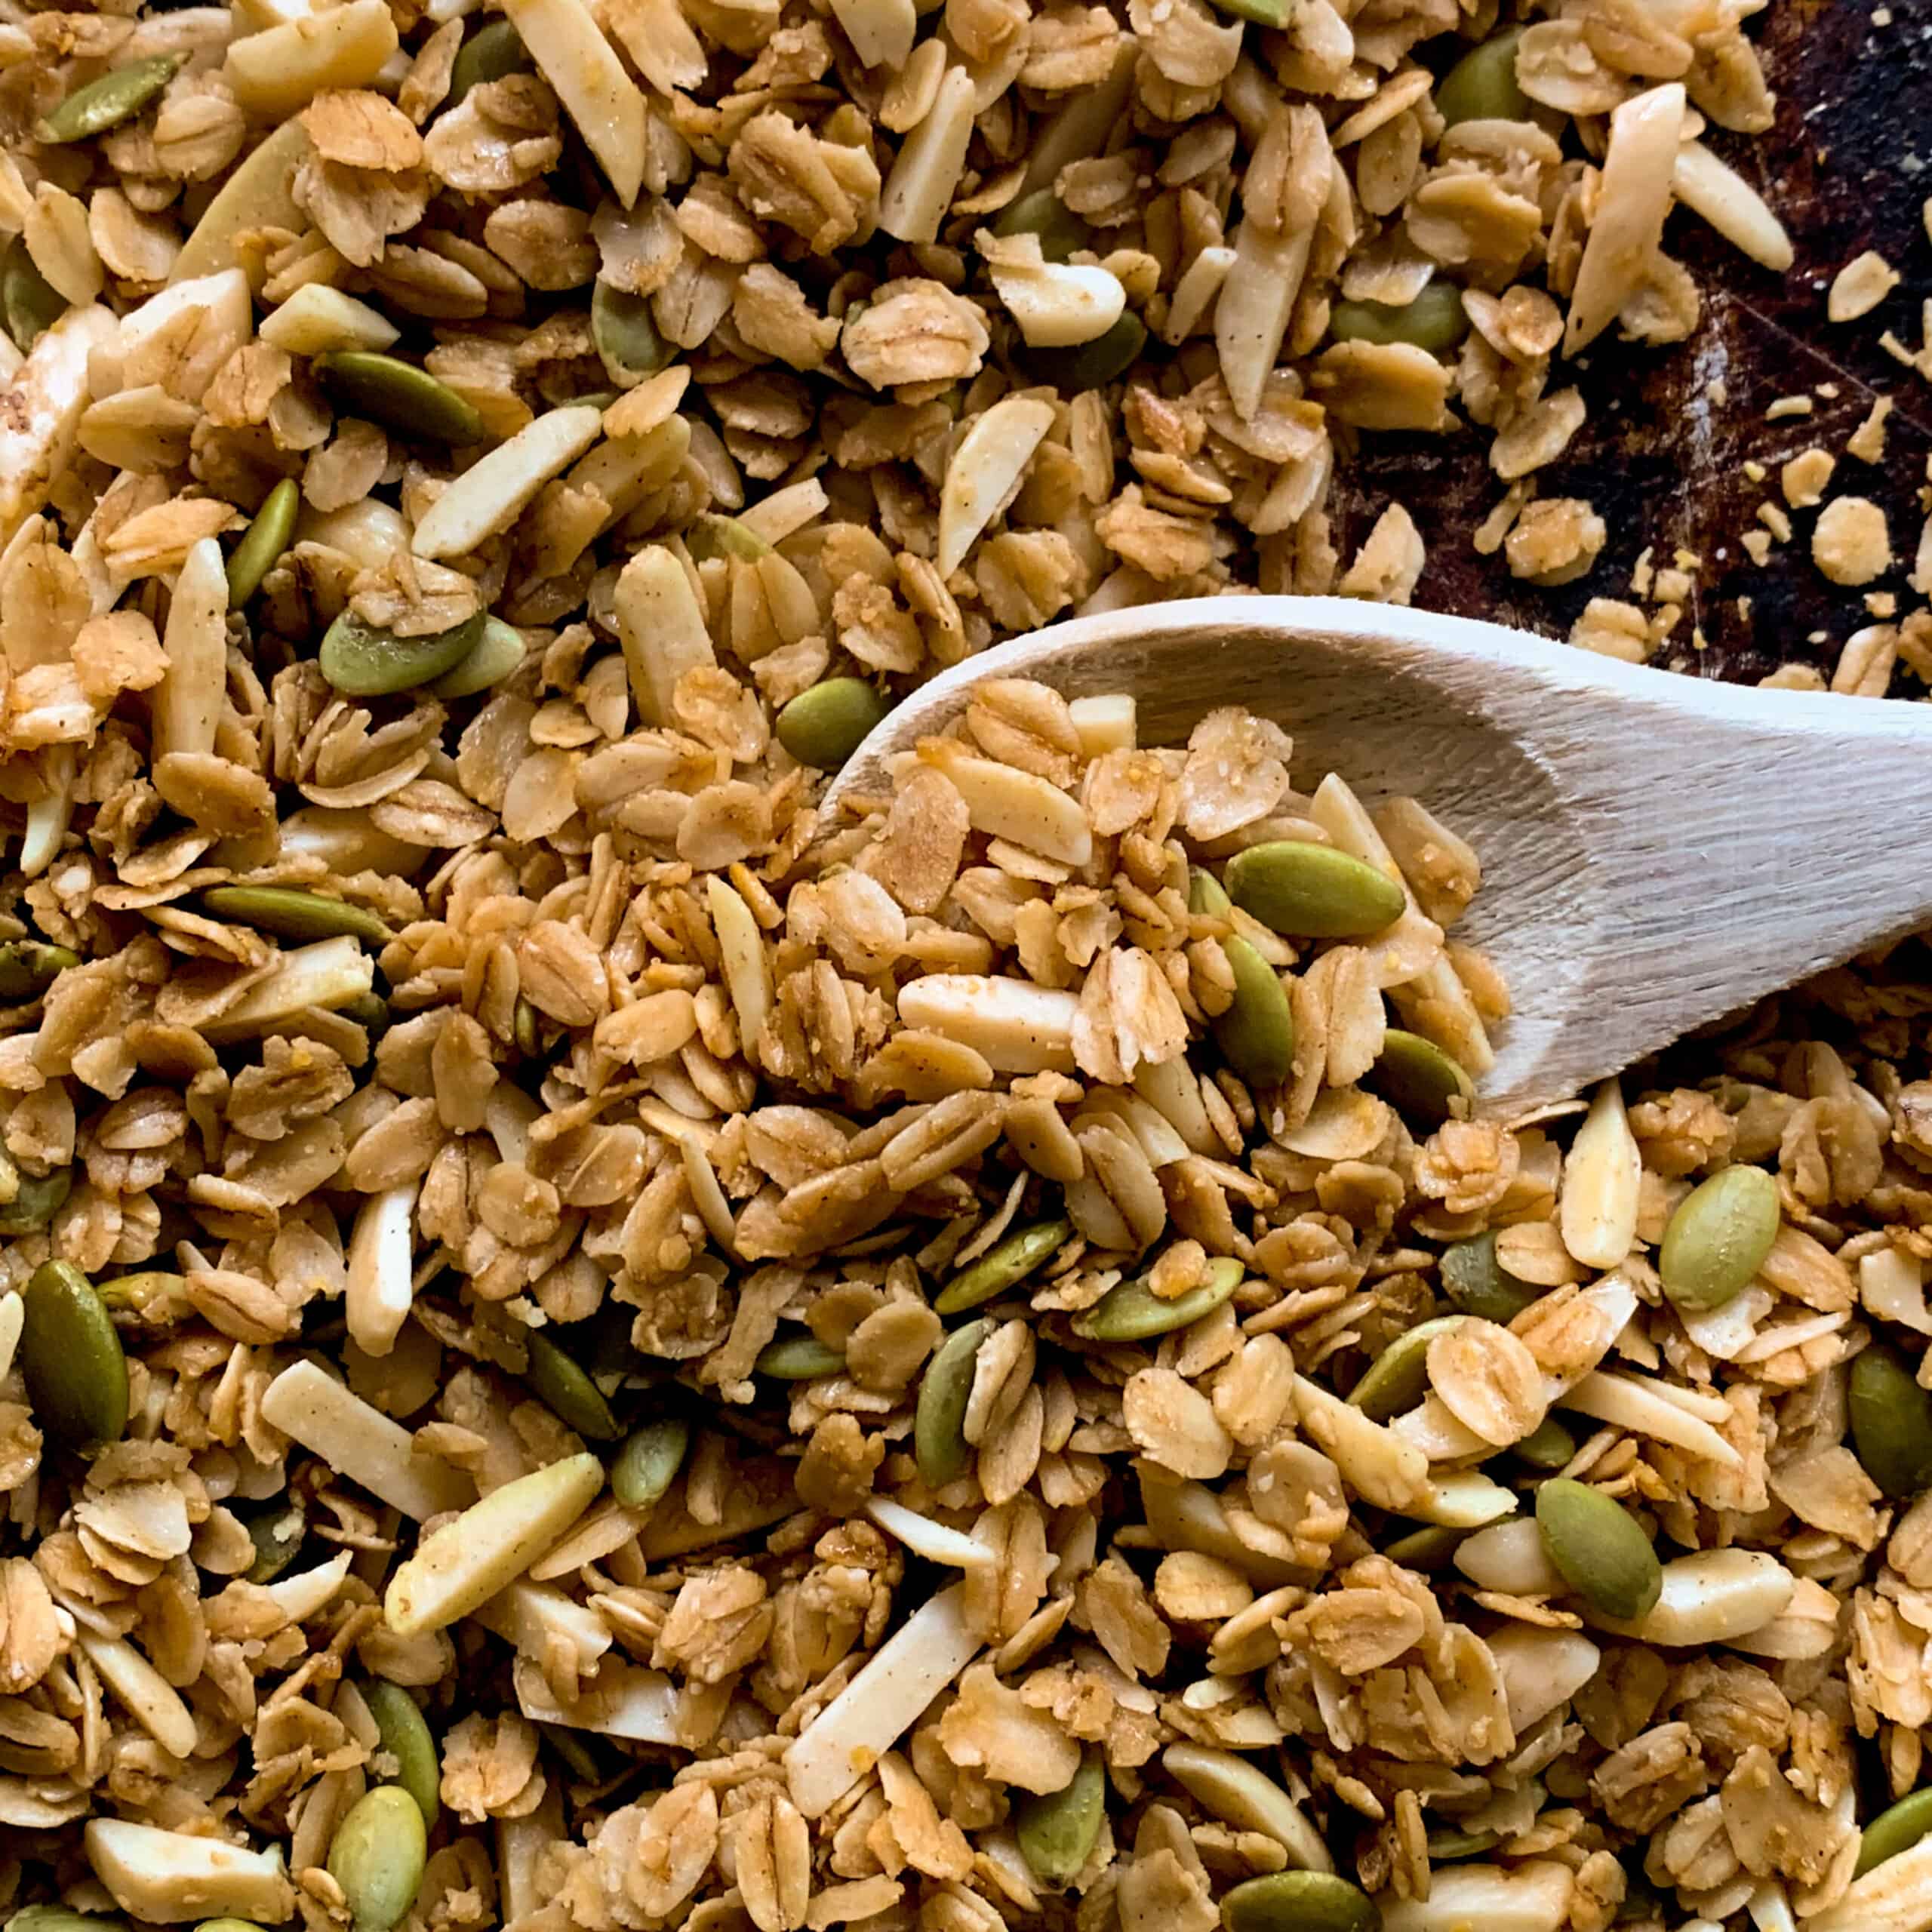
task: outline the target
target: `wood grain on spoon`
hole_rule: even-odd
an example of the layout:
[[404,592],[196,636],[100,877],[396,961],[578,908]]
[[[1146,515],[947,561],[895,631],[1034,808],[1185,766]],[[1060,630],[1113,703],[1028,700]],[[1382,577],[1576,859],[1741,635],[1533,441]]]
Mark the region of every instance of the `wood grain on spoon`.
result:
[[1237,704],[1281,723],[1306,756],[1339,773],[1371,801],[1392,791],[1414,795],[1481,854],[1484,889],[1457,936],[1489,954],[1508,981],[1515,1011],[1497,1030],[1497,1063],[1480,1082],[1484,1111],[1509,1115],[1560,1099],[1771,992],[1932,918],[1932,716],[1901,704],[1738,687],[1635,667],[1500,626],[1407,609],[1327,598],[1234,597],[1145,607],[1070,621],[974,657],[900,702],[838,774],[826,801],[891,792],[894,759],[958,715],[975,685],[990,678],[1034,677],[1071,697],[1131,692],[1143,744],[1179,744],[1209,709]]

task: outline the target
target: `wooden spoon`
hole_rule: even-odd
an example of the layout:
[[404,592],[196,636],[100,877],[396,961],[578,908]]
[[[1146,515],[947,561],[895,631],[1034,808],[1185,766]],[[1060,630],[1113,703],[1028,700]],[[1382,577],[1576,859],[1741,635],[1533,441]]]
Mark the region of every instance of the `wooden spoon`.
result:
[[969,658],[908,697],[867,737],[829,789],[829,813],[844,797],[890,793],[894,759],[961,712],[974,686],[990,678],[1035,678],[1073,697],[1125,691],[1136,697],[1143,745],[1180,744],[1207,711],[1236,704],[1278,721],[1296,737],[1297,780],[1336,770],[1371,804],[1392,793],[1412,794],[1476,848],[1483,889],[1454,936],[1482,949],[1506,977],[1515,1011],[1496,1028],[1496,1063],[1479,1080],[1483,1112],[1512,1116],[1562,1098],[1770,992],[1932,920],[1932,718],[1902,703],[1764,691],[1652,671],[1483,622],[1341,599],[1243,595],[1131,608],[1072,620]]

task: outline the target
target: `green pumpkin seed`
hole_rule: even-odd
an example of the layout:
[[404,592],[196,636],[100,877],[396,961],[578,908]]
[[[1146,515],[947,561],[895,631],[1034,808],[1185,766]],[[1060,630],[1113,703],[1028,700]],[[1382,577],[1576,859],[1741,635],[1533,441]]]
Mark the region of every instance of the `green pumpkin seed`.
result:
[[486,617],[482,636],[454,668],[433,681],[430,688],[434,696],[446,701],[475,695],[497,685],[520,667],[528,651],[525,638],[515,627],[494,617]]
[[1747,1164],[1727,1168],[1699,1184],[1680,1202],[1667,1224],[1659,1257],[1660,1273],[1666,1294],[1678,1306],[1694,1311],[1720,1309],[1748,1286],[1761,1268],[1776,1240],[1781,1217],[1778,1182],[1769,1171]]
[[62,971],[82,963],[80,955],[64,946],[29,940],[18,940],[0,944],[0,1003],[16,1004],[37,998],[46,992]]
[[0,263],[0,318],[3,318],[8,334],[23,353],[30,351],[38,337],[66,314],[70,304],[47,281],[33,262],[23,242],[16,238]]
[[1086,246],[1090,235],[1087,223],[1068,208],[1052,189],[1042,189],[1020,198],[1002,211],[994,223],[992,232],[1003,237],[1032,234],[1039,240],[1043,260],[1054,263],[1065,262],[1078,250]]
[[51,145],[88,140],[106,132],[134,118],[160,95],[183,64],[186,56],[171,54],[154,56],[109,71],[70,94],[35,130],[36,139]]
[[5,1921],[4,1932],[127,1932],[127,1921],[118,1917],[82,1913],[54,1904],[36,1904],[22,1907]]
[[611,379],[626,388],[634,386],[669,365],[676,351],[665,343],[656,327],[648,297],[625,292],[600,279],[593,285],[590,311],[592,343]]
[[1875,1344],[1867,1347],[1854,1362],[1850,1375],[1849,1409],[1854,1447],[1860,1463],[1887,1498],[1903,1500],[1932,1485],[1932,1392],[1919,1386],[1910,1367],[1891,1349]]
[[1546,1417],[1532,1433],[1512,1445],[1512,1453],[1535,1469],[1557,1472],[1567,1466],[1576,1455],[1577,1445],[1575,1436],[1567,1427],[1554,1417]]
[[1229,1300],[1246,1273],[1238,1260],[1220,1257],[1208,1261],[1203,1281],[1180,1296],[1166,1300],[1154,1294],[1143,1278],[1117,1284],[1096,1306],[1074,1318],[1074,1331],[1085,1338],[1107,1343],[1143,1340],[1184,1328]]
[[1663,1571],[1651,1540],[1636,1520],[1614,1497],[1573,1479],[1557,1477],[1542,1483],[1537,1491],[1536,1517],[1546,1553],[1571,1588],[1605,1616],[1627,1620],[1641,1617],[1655,1605],[1661,1592]]
[[589,1441],[614,1441],[622,1432],[608,1402],[593,1380],[565,1350],[543,1331],[533,1329],[525,1334],[528,1363],[524,1380],[531,1389],[565,1425]]
[[1449,127],[1470,120],[1521,120],[1529,117],[1531,105],[1516,78],[1516,54],[1522,31],[1517,28],[1497,35],[1461,57],[1437,84],[1434,95],[1435,107]]
[[1204,867],[1195,866],[1190,869],[1189,904],[1189,912],[1224,921],[1230,919],[1233,904],[1220,881]]
[[1359,340],[1374,344],[1406,344],[1440,355],[1460,343],[1469,328],[1460,291],[1452,284],[1431,281],[1409,303],[1398,305],[1368,300],[1337,300],[1331,308],[1329,329],[1331,340],[1338,342]]
[[1458,1325],[1465,1318],[1459,1314],[1427,1319],[1404,1332],[1384,1348],[1352,1389],[1347,1401],[1376,1422],[1384,1422],[1420,1405],[1428,1390],[1426,1354],[1434,1337]]
[[1272,1087],[1287,1081],[1293,1072],[1296,1035],[1290,998],[1277,974],[1251,943],[1237,936],[1229,936],[1222,944],[1235,983],[1232,1003],[1212,1022],[1212,1035],[1232,1069],[1251,1087]]
[[783,1380],[807,1380],[840,1371],[844,1365],[844,1356],[808,1332],[774,1340],[760,1353],[754,1365],[757,1372]]
[[87,1276],[71,1263],[51,1260],[35,1269],[26,1287],[19,1356],[35,1417],[48,1434],[71,1446],[118,1441],[127,1423],[129,1400],[128,1371],[121,1343],[106,1308]]
[[376,1035],[386,1031],[390,1021],[389,1005],[381,995],[371,991],[359,995],[337,1009],[340,1016],[365,1027]]
[[527,1057],[535,1057],[541,1050],[538,1014],[533,1003],[520,993],[512,1020],[513,1038],[519,1052]]
[[1100,1755],[1091,1749],[1084,1753],[1070,1783],[1056,1792],[1023,1796],[1014,1808],[1016,1837],[1029,1869],[1041,1884],[1059,1890],[1070,1884],[1084,1867],[1097,1845],[1105,1816],[1106,1775]]
[[1364,1085],[1395,1107],[1404,1118],[1432,1131],[1451,1117],[1454,1102],[1470,1103],[1475,1096],[1472,1082],[1458,1063],[1434,1043],[1415,1033],[1392,1028],[1386,1030],[1383,1052],[1362,1081]]
[[294,944],[306,943],[334,937],[349,936],[377,946],[386,944],[393,934],[378,915],[360,906],[292,888],[226,886],[209,888],[201,895],[204,908],[217,917],[232,920]]
[[0,1235],[11,1236],[23,1235],[45,1227],[66,1201],[72,1190],[72,1169],[63,1167],[42,1177],[20,1174],[14,1199],[0,1206]]
[[457,53],[452,66],[445,110],[457,108],[474,86],[501,80],[516,73],[534,72],[535,63],[513,26],[505,18],[490,21],[466,39]]
[[328,627],[320,648],[319,663],[324,677],[339,693],[356,697],[387,696],[430,684],[462,662],[483,638],[486,614],[479,611],[461,623],[441,632],[408,638],[365,623],[346,608]]
[[1271,1874],[1237,1884],[1221,1900],[1222,1921],[1227,1932],[1378,1932],[1383,1921],[1377,1906],[1358,1887],[1336,1875],[1303,1870]]
[[587,1743],[586,1736],[560,1724],[545,1723],[539,1726],[541,1734],[571,1773],[583,1783],[593,1784],[601,1782],[608,1774]]
[[195,1928],[195,1932],[264,1932],[264,1929],[254,1922],[234,1918],[223,1918],[203,1921]]
[[257,1555],[245,1576],[248,1582],[266,1585],[282,1574],[298,1555],[308,1533],[306,1512],[298,1505],[275,1508],[250,1519],[246,1527]]
[[356,1932],[389,1932],[409,1912],[422,1881],[426,1860],[426,1833],[422,1811],[412,1796],[400,1786],[391,1785],[370,1790],[352,1807],[339,1825],[327,1856],[326,1869],[340,1887]]
[[486,435],[482,417],[472,405],[427,371],[398,358],[371,350],[332,351],[314,358],[312,368],[339,414],[363,418],[403,435],[457,446],[479,443]]
[[156,1323],[172,1319],[189,1309],[183,1276],[170,1270],[151,1269],[134,1272],[96,1284],[96,1291],[110,1312],[123,1312]]
[[683,1415],[661,1416],[640,1426],[627,1438],[611,1468],[611,1485],[615,1500],[626,1508],[647,1508],[656,1503],[668,1491],[682,1466],[689,1445],[691,1425]]
[[1288,25],[1293,11],[1293,0],[1214,0],[1214,4],[1223,12],[1270,29],[1281,29]]
[[801,764],[827,772],[840,768],[887,712],[888,702],[866,681],[854,677],[826,679],[792,698],[778,713],[774,730],[782,746]]
[[294,478],[285,478],[273,487],[227,562],[229,609],[240,610],[249,601],[292,541],[300,502],[300,485]]
[[1876,1866],[1910,1848],[1932,1831],[1932,1786],[1907,1794],[1884,1811],[1863,1829],[1854,1877],[1861,1876]]
[[1007,1235],[984,1256],[955,1276],[933,1303],[937,1312],[947,1316],[980,1305],[1013,1287],[1053,1257],[1072,1233],[1071,1223],[1063,1218],[1033,1224]]
[[1393,1561],[1411,1568],[1427,1569],[1442,1567],[1451,1561],[1458,1546],[1470,1531],[1447,1526],[1426,1524],[1407,1531],[1383,1546],[1382,1553]]
[[921,1479],[935,1491],[960,1478],[971,1464],[972,1451],[964,1435],[964,1420],[972,1389],[977,1352],[995,1326],[990,1318],[980,1318],[949,1334],[929,1361],[921,1380],[915,1417],[915,1460]]
[[1500,1835],[1494,1831],[1477,1832],[1445,1829],[1428,1833],[1426,1841],[1429,1857],[1432,1863],[1447,1863],[1478,1855],[1493,1848],[1500,1841]]
[[1090,342],[1066,346],[1029,349],[1023,355],[1027,372],[1035,381],[1051,384],[1066,394],[1085,392],[1103,386],[1121,377],[1142,354],[1149,333],[1140,315],[1128,309],[1102,335]]
[[1497,1260],[1497,1235],[1491,1231],[1454,1244],[1444,1251],[1439,1266],[1444,1291],[1461,1312],[1506,1327],[1541,1296],[1543,1291],[1510,1275]]
[[1402,914],[1407,902],[1401,887],[1374,867],[1334,848],[1299,840],[1281,840],[1251,846],[1236,854],[1226,866],[1223,883],[1235,903],[1276,932],[1295,937],[1337,938],[1360,937],[1381,931]]
[[774,547],[737,518],[715,512],[706,512],[696,518],[685,538],[693,558],[700,562],[717,558],[754,562],[771,552]]
[[440,1811],[438,1759],[435,1744],[420,1706],[402,1686],[380,1678],[362,1684],[362,1694],[378,1727],[381,1749],[396,1758],[398,1767],[394,1782],[410,1795],[420,1810],[426,1827],[433,1828]]

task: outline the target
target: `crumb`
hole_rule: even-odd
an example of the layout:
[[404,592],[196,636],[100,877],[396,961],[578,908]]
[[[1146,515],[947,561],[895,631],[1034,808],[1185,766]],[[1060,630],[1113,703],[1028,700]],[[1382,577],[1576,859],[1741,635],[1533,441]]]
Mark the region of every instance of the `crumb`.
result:
[[1897,616],[1897,599],[1895,593],[1887,591],[1866,592],[1863,599],[1868,612],[1875,618],[1887,620]]
[[1792,527],[1789,518],[1780,505],[1767,500],[1758,506],[1757,515],[1780,543],[1789,541],[1792,534]]
[[1826,309],[1829,319],[1834,323],[1844,323],[1865,315],[1884,300],[1898,285],[1900,275],[1876,251],[1867,250],[1846,265],[1835,278],[1827,297]]
[[1863,462],[1875,464],[1882,460],[1885,449],[1886,421],[1894,406],[1892,397],[1881,395],[1874,400],[1870,412],[1847,440],[1845,447],[1847,454]]
[[1814,405],[1812,398],[1804,395],[1791,395],[1777,398],[1766,409],[1765,416],[1767,420],[1777,420],[1791,417],[1810,416],[1814,411]]
[[1831,501],[1821,512],[1813,534],[1811,553],[1820,569],[1832,583],[1855,586],[1868,583],[1889,568],[1892,560],[1887,520],[1882,508],[1867,498],[1846,495]]
[[1794,509],[1813,508],[1821,501],[1835,466],[1833,458],[1821,448],[1810,447],[1783,464],[1780,474],[1780,485],[1786,503]]

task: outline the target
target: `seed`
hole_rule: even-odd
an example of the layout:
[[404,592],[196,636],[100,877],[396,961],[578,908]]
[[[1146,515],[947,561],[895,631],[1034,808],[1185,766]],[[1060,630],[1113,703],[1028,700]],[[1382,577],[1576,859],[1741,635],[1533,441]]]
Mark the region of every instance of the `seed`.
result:
[[466,39],[453,62],[446,109],[459,106],[469,91],[477,85],[500,81],[513,74],[534,71],[534,63],[512,24],[501,18],[490,22]]
[[1271,29],[1280,29],[1287,27],[1294,10],[1291,0],[1214,0],[1221,11]]
[[1120,377],[1136,360],[1146,345],[1148,331],[1141,318],[1131,309],[1122,313],[1105,333],[1091,342],[1061,347],[1044,347],[1027,350],[1025,358],[1027,371],[1036,382],[1052,384],[1065,393],[1081,393],[1097,389]]
[[1497,1832],[1445,1830],[1429,1833],[1426,1840],[1428,1853],[1432,1863],[1445,1863],[1476,1856],[1494,1847],[1500,1841]]
[[186,58],[181,54],[162,54],[113,69],[69,94],[35,130],[37,140],[57,145],[93,138],[132,118],[163,91]]
[[1055,1254],[1072,1232],[1071,1223],[1062,1219],[1036,1223],[1007,1235],[988,1253],[953,1278],[933,1304],[937,1312],[943,1316],[978,1306],[1016,1285]]
[[590,312],[592,343],[611,380],[625,387],[634,386],[668,365],[674,352],[666,347],[655,325],[648,297],[625,292],[599,279],[593,285]]
[[1304,1870],[1278,1872],[1243,1882],[1227,1892],[1221,1900],[1222,1922],[1227,1932],[1379,1932],[1382,1915],[1371,1900],[1357,1887],[1334,1874]]
[[1884,1811],[1863,1829],[1854,1877],[1860,1876],[1876,1866],[1911,1847],[1932,1830],[1932,1786],[1907,1794]]
[[195,1932],[264,1932],[264,1929],[254,1921],[234,1918],[221,1918],[203,1921],[195,1928]]
[[528,1364],[524,1379],[534,1393],[568,1426],[589,1441],[615,1441],[622,1432],[607,1399],[592,1379],[563,1348],[541,1331],[530,1330],[525,1337]]
[[808,1332],[774,1340],[761,1352],[754,1364],[757,1372],[783,1380],[806,1380],[839,1371],[844,1365],[844,1356]]
[[1641,1617],[1656,1604],[1662,1589],[1662,1568],[1651,1541],[1635,1519],[1613,1497],[1572,1479],[1558,1477],[1543,1482],[1537,1491],[1536,1516],[1546,1552],[1570,1586],[1604,1615],[1627,1620]]
[[534,1057],[541,1050],[537,1011],[525,995],[519,994],[512,1020],[513,1037],[518,1051],[527,1057]]
[[457,666],[432,683],[431,691],[438,698],[449,700],[476,694],[497,684],[521,666],[527,651],[523,635],[514,626],[492,616],[486,617],[482,636]]
[[96,1291],[110,1312],[125,1312],[157,1324],[186,1313],[191,1306],[186,1300],[183,1276],[170,1270],[151,1269],[134,1272],[95,1284]]
[[1235,935],[1223,940],[1223,949],[1235,980],[1235,993],[1229,1007],[1212,1023],[1213,1036],[1232,1070],[1251,1087],[1278,1086],[1290,1077],[1294,1065],[1295,1035],[1291,1006],[1278,974],[1251,943]]
[[346,608],[331,623],[321,641],[318,664],[324,676],[336,690],[346,695],[365,697],[392,694],[431,683],[459,664],[481,639],[487,618],[481,611],[445,632],[403,638],[386,629],[367,625]]
[[700,562],[716,558],[755,562],[772,551],[773,546],[736,518],[715,512],[705,512],[695,519],[685,540],[694,561]]
[[1401,887],[1375,868],[1334,848],[1299,840],[1283,840],[1251,846],[1235,856],[1226,868],[1223,882],[1234,903],[1272,929],[1287,936],[1314,938],[1356,937],[1381,931],[1402,914],[1406,902]]
[[393,937],[386,924],[373,912],[346,902],[290,888],[226,886],[209,888],[201,895],[203,906],[210,913],[244,924],[290,943],[300,944],[340,936],[353,937],[380,947]]
[[1467,1103],[1473,1099],[1473,1086],[1467,1074],[1454,1059],[1432,1042],[1413,1032],[1392,1028],[1386,1031],[1383,1051],[1362,1083],[1396,1108],[1406,1120],[1434,1129],[1451,1117],[1454,1101]]
[[67,1199],[72,1188],[72,1170],[63,1166],[42,1177],[20,1174],[14,1199],[0,1206],[0,1235],[22,1235],[45,1226]]
[[66,947],[35,940],[22,940],[0,943],[0,1003],[20,1003],[38,998],[48,989],[63,969],[81,964],[81,955]]
[[667,1492],[681,1469],[688,1450],[691,1433],[689,1422],[681,1415],[666,1415],[643,1424],[628,1438],[611,1468],[611,1487],[617,1502],[628,1508],[639,1509],[654,1506]]
[[426,1833],[423,1814],[412,1795],[398,1784],[371,1789],[352,1807],[338,1827],[328,1854],[325,1869],[340,1887],[356,1932],[389,1932],[409,1912],[423,1879],[426,1859]]
[[1223,1257],[1208,1262],[1203,1281],[1178,1297],[1166,1300],[1155,1295],[1141,1278],[1118,1284],[1095,1306],[1074,1319],[1075,1332],[1088,1339],[1109,1342],[1138,1340],[1177,1331],[1198,1320],[1229,1300],[1245,1276],[1241,1262]]
[[1361,340],[1376,344],[1404,343],[1438,355],[1457,345],[1467,332],[1469,325],[1460,289],[1452,284],[1432,281],[1408,303],[1397,305],[1371,300],[1337,300],[1331,309],[1328,334],[1334,341]]
[[795,697],[778,713],[774,729],[782,746],[798,763],[823,771],[836,771],[850,758],[863,738],[885,715],[888,703],[869,684],[857,678],[843,677],[825,680]]
[[[78,1912],[57,1905],[36,1904],[24,1906],[11,1914],[5,1921],[4,1932],[127,1932],[126,1921],[118,1918]],[[205,1928],[197,1927],[195,1932],[205,1932]]]
[[23,242],[17,238],[0,263],[0,319],[4,319],[7,333],[23,353],[30,351],[36,339],[66,312],[69,303],[43,278]]
[[1429,1319],[1404,1332],[1382,1350],[1349,1393],[1348,1401],[1375,1421],[1384,1422],[1420,1404],[1429,1389],[1426,1358],[1429,1343],[1436,1336],[1457,1326],[1465,1318],[1459,1314]]
[[1493,1231],[1454,1243],[1444,1251],[1439,1267],[1444,1291],[1461,1312],[1506,1326],[1540,1297],[1541,1291],[1508,1273],[1496,1257],[1496,1234]]
[[1196,866],[1190,870],[1189,906],[1189,912],[1223,920],[1229,918],[1233,906],[1220,881],[1205,868]]
[[1699,1184],[1679,1203],[1666,1226],[1658,1260],[1665,1293],[1680,1307],[1697,1312],[1722,1307],[1748,1286],[1761,1268],[1776,1240],[1781,1214],[1778,1183],[1769,1171],[1743,1164],[1727,1168]]
[[1044,1884],[1057,1890],[1072,1884],[1093,1854],[1105,1816],[1106,1776],[1100,1755],[1091,1750],[1084,1753],[1071,1782],[1058,1792],[1024,1796],[1015,1809],[1016,1836],[1030,1872]]
[[1087,224],[1066,206],[1053,189],[1042,189],[1020,198],[1004,209],[993,225],[993,232],[1002,237],[1032,234],[1039,239],[1043,258],[1048,262],[1063,262],[1087,244],[1089,232]]
[[1853,1364],[1850,1377],[1849,1410],[1854,1445],[1860,1463],[1887,1497],[1901,1500],[1915,1495],[1932,1484],[1932,1393],[1918,1385],[1911,1368],[1892,1349],[1875,1344],[1866,1348]]
[[1434,97],[1435,107],[1451,128],[1465,121],[1487,119],[1523,120],[1531,115],[1531,102],[1517,81],[1515,67],[1521,29],[1512,29],[1497,35],[1462,56],[1437,84]]
[[333,351],[315,358],[312,367],[339,414],[361,417],[403,435],[456,446],[478,443],[486,435],[482,418],[472,405],[426,371],[395,358],[368,350]]
[[241,610],[256,593],[267,574],[288,547],[294,531],[300,500],[299,485],[294,478],[285,478],[273,487],[227,562],[229,609]]
[[50,1435],[70,1445],[112,1442],[120,1438],[128,1417],[129,1387],[126,1361],[117,1333],[100,1297],[82,1270],[65,1260],[49,1260],[35,1271],[26,1287],[19,1356],[35,1415]]
[[1512,1453],[1536,1469],[1554,1471],[1566,1466],[1577,1454],[1577,1444],[1572,1432],[1554,1417],[1546,1417],[1530,1435],[1512,1445]]
[[426,1829],[434,1826],[440,1810],[438,1760],[435,1745],[420,1708],[401,1685],[378,1678],[363,1685],[363,1696],[378,1728],[381,1749],[397,1758],[398,1769],[394,1781],[417,1803]]
[[915,1461],[921,1479],[931,1489],[938,1490],[964,1474],[972,1454],[964,1433],[964,1420],[972,1389],[977,1352],[995,1326],[990,1318],[980,1318],[949,1334],[928,1364],[921,1380],[915,1418]]
[[306,1512],[299,1504],[274,1509],[251,1518],[246,1526],[257,1554],[245,1576],[251,1583],[266,1584],[272,1582],[291,1564],[306,1540],[307,1529]]
[[387,1002],[379,995],[371,991],[360,994],[337,1009],[342,1017],[361,1026],[377,1035],[386,1030],[391,1018]]
[[1464,1529],[1428,1524],[1404,1533],[1383,1546],[1383,1553],[1393,1561],[1409,1567],[1421,1569],[1438,1567],[1448,1563],[1469,1532]]

